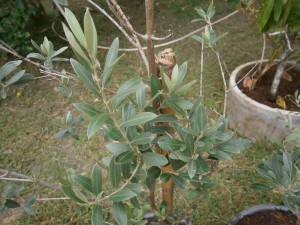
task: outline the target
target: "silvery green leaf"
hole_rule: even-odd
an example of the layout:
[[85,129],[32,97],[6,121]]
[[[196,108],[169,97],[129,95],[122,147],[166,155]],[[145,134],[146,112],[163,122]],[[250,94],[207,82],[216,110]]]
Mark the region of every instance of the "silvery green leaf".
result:
[[121,190],[116,193],[112,194],[109,198],[111,201],[115,202],[119,202],[123,201],[128,200],[136,196],[137,196],[135,192],[128,190],[125,189]]
[[143,145],[151,143],[152,141],[155,137],[156,136],[151,133],[147,132],[146,132],[144,133],[143,133],[137,136],[133,139],[131,143],[135,145]]
[[53,67],[53,65],[52,61],[47,59],[47,60],[44,61],[44,66],[50,69],[54,68]]
[[70,60],[70,61],[73,68],[78,77],[83,81],[94,94],[100,98],[101,98],[101,93],[100,95],[99,89],[97,85],[93,79],[92,76],[92,74],[83,67],[80,63],[73,59]]
[[6,91],[5,87],[3,87],[0,92],[0,96],[2,99],[6,99],[7,95],[7,91]]
[[102,190],[102,174],[100,166],[96,163],[93,167],[91,176],[92,188],[93,192],[95,195],[96,197]]
[[103,213],[102,208],[101,206],[97,204],[98,205],[94,205],[93,207],[91,221],[92,219],[92,225],[103,225]]
[[43,53],[43,52],[36,42],[33,40],[31,40],[32,45],[41,53]]
[[178,72],[178,77],[175,84],[174,89],[177,90],[181,85],[185,77],[187,70],[187,62],[185,62],[179,67]]
[[84,33],[86,41],[87,49],[90,54],[93,58],[94,60],[96,59],[97,51],[97,41],[98,43],[97,37],[97,33],[94,22],[92,18],[88,8],[87,7],[84,17]]
[[78,203],[86,203],[79,198],[77,196],[71,186],[63,185],[61,187],[63,192],[66,197],[68,197],[73,200],[77,202]]
[[231,158],[229,154],[225,152],[221,151],[212,152],[212,150],[209,151],[211,152],[209,152],[211,156],[216,158],[220,160],[230,160]]
[[204,39],[201,37],[197,35],[192,35],[191,38],[199,42],[200,43],[205,43]]
[[113,42],[109,49],[108,53],[107,54],[106,59],[102,76],[102,86],[105,86],[110,79],[112,72],[113,66],[117,60],[118,56],[119,44],[119,40],[117,37]]
[[181,177],[174,174],[171,174],[171,177],[174,182],[179,188],[184,189],[187,187],[187,183],[184,178]]
[[150,121],[148,121],[152,123],[163,122],[174,122],[178,120],[176,117],[176,116],[169,114],[161,114],[157,116],[157,117]]
[[120,165],[115,163],[115,157],[112,157],[111,161],[110,159],[109,168],[109,175],[111,183],[113,187],[113,188],[117,188],[119,185],[121,178],[121,169]]
[[29,197],[25,200],[24,205],[25,207],[29,207],[36,201],[37,197],[35,196],[31,196]]
[[67,8],[65,8],[65,16],[69,26],[74,35],[79,42],[83,47],[86,47],[86,39],[84,34],[78,21],[73,13]]
[[284,151],[283,154],[283,167],[286,172],[291,180],[292,181],[294,181],[295,177],[295,174],[296,170],[293,164],[292,157],[290,153],[286,151]]
[[185,113],[183,109],[178,105],[177,100],[176,98],[169,98],[166,102],[167,105],[173,109],[178,113],[182,115],[185,115]]
[[258,183],[253,183],[251,186],[251,188],[262,191],[269,192],[272,190],[269,186],[264,184]]
[[0,81],[8,75],[19,66],[22,62],[21,60],[15,60],[17,61],[12,61],[8,62],[4,65],[1,67],[0,72]]
[[116,155],[120,154],[124,152],[130,151],[131,150],[130,146],[124,143],[108,143],[106,146],[107,149],[111,152]]
[[68,40],[68,41],[76,55],[81,63],[88,68],[91,68],[91,63],[89,59],[80,46],[76,40],[72,33],[67,26],[63,23],[63,28],[65,35]]
[[113,108],[116,109],[117,109],[128,96],[133,93],[140,89],[145,87],[145,85],[142,81],[142,79],[137,77],[138,78],[133,78],[127,81],[123,84],[121,85],[116,94],[113,98]]
[[206,14],[204,10],[200,7],[196,7],[195,9],[196,11],[199,15],[201,17],[204,19],[206,18]]
[[124,203],[120,202],[113,202],[113,206],[112,213],[113,211],[113,216],[118,225],[126,225],[127,223],[128,217],[127,219],[127,214],[126,209]]
[[144,87],[140,88],[140,89],[136,91],[136,100],[139,108],[142,109],[146,106],[146,87]]
[[140,125],[145,123],[151,120],[152,120],[158,116],[154,113],[150,112],[141,112],[134,115],[134,116],[125,121],[120,124],[120,126],[125,127],[130,127]]
[[101,114],[102,115],[97,115],[91,118],[90,122],[89,123],[87,131],[87,136],[89,140],[101,127],[102,129],[102,127],[107,120],[109,119],[108,116]]
[[162,167],[163,166],[167,164],[168,163],[168,159],[164,156],[160,154],[151,152],[144,152],[146,153],[142,153],[142,157],[145,162],[146,163],[152,166]]
[[71,179],[77,184],[85,190],[91,193],[93,193],[92,182],[90,178],[82,175],[75,174],[71,176]]
[[172,71],[171,80],[172,86],[176,86],[175,85],[177,82],[179,75],[179,70],[178,72],[179,69],[177,64],[176,64],[173,69]]
[[68,4],[67,0],[53,0],[57,3],[62,5],[66,5],[64,6],[68,5]]
[[69,129],[65,129],[61,130],[53,135],[54,136],[52,137],[57,139],[58,138],[67,137],[71,135],[71,131],[70,133]]
[[121,153],[120,154],[116,156],[115,161],[116,164],[125,164],[134,160],[135,156],[135,153],[134,155],[133,151],[129,151]]
[[188,164],[188,174],[190,178],[193,178],[195,175],[197,171],[197,167],[196,162],[195,160],[191,160]]
[[49,56],[51,59],[55,59],[53,58],[57,56],[60,54],[65,51],[68,47],[63,47],[58,50],[54,52],[53,53],[53,54]]
[[227,32],[223,33],[221,35],[217,36],[216,41],[217,42],[223,38],[229,33]]
[[173,88],[173,85],[169,77],[164,73],[162,77],[162,82],[164,87],[169,94]]
[[101,111],[99,111],[93,107],[87,104],[83,103],[73,103],[73,104],[76,108],[90,117],[94,117],[94,116],[102,114],[99,112]]
[[183,85],[177,89],[176,88],[174,93],[177,94],[181,94],[185,92],[191,88],[196,82],[196,80],[195,80],[188,82],[189,83]]
[[26,58],[33,58],[38,59],[43,61],[46,60],[46,56],[45,58],[42,54],[38,53],[31,53],[27,55]]
[[22,70],[18,72],[10,78],[10,79],[6,84],[6,86],[16,83],[19,79],[21,79],[24,74],[25,74],[25,70]]

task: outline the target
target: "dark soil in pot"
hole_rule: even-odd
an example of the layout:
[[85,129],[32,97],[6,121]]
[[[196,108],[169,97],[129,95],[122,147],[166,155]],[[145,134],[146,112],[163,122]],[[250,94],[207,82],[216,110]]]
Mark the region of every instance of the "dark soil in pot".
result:
[[293,214],[291,212],[275,211],[267,211],[263,212],[259,212],[252,215],[248,215],[241,219],[236,225],[298,225],[297,222],[297,217]]
[[[276,103],[276,101],[272,100],[270,94],[270,89],[276,69],[274,65],[269,71],[267,71],[265,75],[256,83],[255,87],[252,91],[247,87],[243,87],[243,81],[238,84],[239,89],[246,95],[252,99],[262,104],[269,106],[273,108],[280,108]],[[282,97],[285,99],[287,107],[286,109],[292,111],[299,111],[299,108],[289,100],[286,96],[289,95],[293,96],[297,89],[298,89],[300,93],[300,74],[291,68],[286,70],[285,73],[284,78],[282,78],[280,84],[277,95]]]

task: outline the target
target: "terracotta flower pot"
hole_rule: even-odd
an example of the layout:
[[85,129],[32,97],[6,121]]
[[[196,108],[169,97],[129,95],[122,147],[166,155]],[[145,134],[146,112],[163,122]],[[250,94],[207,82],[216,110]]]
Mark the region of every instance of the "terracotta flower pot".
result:
[[[236,68],[232,73],[230,78],[229,87],[230,90],[228,94],[227,107],[227,116],[229,123],[229,127],[233,129],[242,136],[251,139],[252,141],[267,140],[281,140],[289,134],[293,128],[300,127],[300,113],[298,112],[291,111],[273,108],[259,103],[253,100],[241,92],[236,83],[250,70],[260,61],[254,61],[242,65]],[[300,65],[290,62],[289,61],[288,66],[294,65],[294,69],[300,73]]]
[[293,214],[291,213],[287,207],[283,206],[277,206],[269,204],[266,204],[262,205],[257,205],[249,208],[239,213],[236,217],[232,219],[228,225],[266,225],[264,224],[280,225],[284,224],[295,225],[297,224],[297,217]]

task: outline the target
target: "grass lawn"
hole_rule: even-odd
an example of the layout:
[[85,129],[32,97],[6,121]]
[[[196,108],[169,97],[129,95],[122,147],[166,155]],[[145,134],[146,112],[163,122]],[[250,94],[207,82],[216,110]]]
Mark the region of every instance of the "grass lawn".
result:
[[[87,120],[77,129],[81,140],[77,141],[70,139],[54,139],[53,135],[64,127],[64,116],[67,111],[71,111],[76,115],[80,115],[71,104],[77,102],[94,102],[93,95],[87,94],[81,83],[76,83],[73,89],[73,96],[68,98],[53,90],[57,83],[44,79],[38,79],[26,85],[11,88],[7,99],[0,102],[0,169],[21,173],[29,176],[58,186],[60,179],[66,177],[66,169],[73,168],[79,173],[89,171],[93,164],[107,154],[101,138],[97,135],[90,140],[86,139],[86,130]],[[276,204],[281,203],[273,195],[261,193],[253,190],[249,187],[256,179],[254,166],[264,158],[269,156],[273,149],[269,144],[252,144],[250,149],[234,157],[233,160],[220,163],[217,173],[211,175],[219,181],[217,187],[213,188],[206,198],[202,195],[189,216],[195,225],[226,225],[235,214],[246,207],[258,204],[271,202]],[[226,65],[226,79],[235,67],[242,63],[260,58],[262,43],[262,38],[254,27],[241,12],[214,26],[217,35],[228,31],[227,36],[222,40],[219,49],[222,59]],[[0,224],[70,224],[79,225],[90,224],[90,209],[79,206],[69,200],[58,201],[38,201],[33,205],[37,212],[36,216],[28,216],[16,211],[12,214],[6,213],[0,215]],[[157,36],[162,37],[174,33],[170,38],[157,43],[173,40],[204,26],[202,22],[193,23],[189,22],[197,17],[194,7],[200,4],[205,9],[207,5],[207,1],[186,0],[168,1],[158,0],[155,7],[156,31]],[[204,96],[203,100],[212,117],[216,116],[214,111],[222,112],[224,101],[224,90],[220,72],[216,57],[210,50],[206,49],[204,53]],[[178,64],[188,63],[187,81],[195,79],[199,81],[200,68],[200,45],[190,38],[182,41],[169,45],[175,52]],[[131,77],[141,76],[147,80],[147,72],[137,52],[126,52],[114,71],[113,83],[117,84]],[[97,26],[100,45],[108,46],[116,36],[120,37],[120,47],[131,47],[129,43],[122,35],[103,15],[93,11],[92,15]],[[62,32],[59,17],[47,4],[48,21],[41,25],[49,29],[44,33],[34,29],[32,37],[37,43],[41,43],[44,35],[48,36],[56,49],[67,44],[51,31],[51,23],[55,22],[57,32]],[[141,33],[145,32],[144,7],[137,1],[126,0],[119,2],[135,28]],[[44,186],[39,183],[22,183],[26,188],[24,196],[34,194],[41,198],[63,197],[62,191]],[[237,6],[234,1],[216,0],[216,20],[236,10]],[[80,19],[85,11],[83,0],[69,0],[70,7]],[[188,204],[184,198],[184,191],[178,190],[175,200],[179,209],[187,208]],[[187,92],[186,96],[197,98],[199,94],[199,82],[196,86]],[[11,56],[2,54],[0,60],[2,66]],[[38,71],[26,64],[27,69],[33,72],[38,77]],[[106,50],[100,50],[100,62],[102,62]],[[67,51],[66,57],[72,57],[71,51]],[[15,96],[18,91],[24,94],[20,97]],[[100,6],[105,6],[105,1],[99,1]],[[4,181],[0,181],[1,191],[4,186]],[[156,48],[157,53],[165,48]],[[66,64],[66,69],[70,70],[70,66]],[[106,215],[107,219],[112,215]]]

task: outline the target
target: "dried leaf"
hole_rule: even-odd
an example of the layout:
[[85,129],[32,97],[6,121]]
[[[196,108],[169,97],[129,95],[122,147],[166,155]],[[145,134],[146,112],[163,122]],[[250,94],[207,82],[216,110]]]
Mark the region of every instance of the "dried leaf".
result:
[[255,87],[256,81],[256,79],[251,78],[253,77],[248,76],[246,77],[244,78],[246,79],[244,79],[242,84],[244,88],[249,88],[251,90]]

